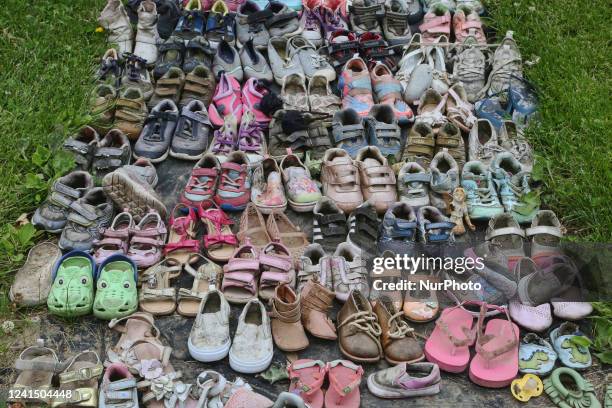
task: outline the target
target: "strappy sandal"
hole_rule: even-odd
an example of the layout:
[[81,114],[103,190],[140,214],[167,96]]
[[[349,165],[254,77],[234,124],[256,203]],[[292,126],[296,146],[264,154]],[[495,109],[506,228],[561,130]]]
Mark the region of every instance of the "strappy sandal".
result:
[[292,256],[294,263],[298,261],[304,252],[305,249],[309,244],[306,234],[293,224],[284,212],[274,211],[269,216],[266,223],[269,234],[273,241],[279,242],[288,248]]
[[198,208],[198,214],[206,229],[206,233],[204,237],[204,246],[209,257],[214,261],[221,262],[225,262],[229,260],[238,245],[238,241],[235,235],[233,234],[230,226],[233,222],[224,211],[220,209],[213,202],[214,208],[210,208],[205,210],[201,207]]
[[136,387],[136,380],[125,365],[120,363],[109,364],[105,372],[100,386],[99,403],[99,408],[138,408],[138,395]]
[[446,109],[448,120],[464,131],[469,132],[478,119],[473,115],[474,106],[468,102],[466,91],[461,83],[458,83],[449,88],[447,101],[446,102]]
[[[198,257],[188,263],[184,267],[185,271],[194,277],[191,289],[184,288],[180,288],[178,294],[178,313],[184,316],[192,317],[197,316],[201,300],[209,290],[219,288],[222,276],[222,268],[202,255],[198,255]],[[193,266],[198,264],[197,269]]]
[[196,238],[196,233],[197,217],[196,210],[179,203],[174,208],[169,221],[170,229],[170,233],[167,244],[164,249],[164,254],[173,258],[182,264],[186,264],[193,255],[199,253],[200,249],[199,241]]
[[270,300],[274,295],[275,288],[278,284],[285,283],[292,287],[295,287],[295,271],[293,265],[293,260],[288,248],[279,242],[271,242],[262,250],[259,256],[259,260],[262,272],[259,284],[259,297],[263,300]]
[[155,340],[159,342],[160,332],[156,325],[153,317],[150,313],[142,312],[136,312],[131,315],[120,319],[114,319],[109,322],[108,327],[122,334],[121,335],[116,345],[107,350],[107,358],[103,364],[107,367],[113,363],[118,363],[125,364],[134,375],[139,373],[133,370],[126,362],[127,353],[131,346],[135,342],[142,339],[146,339]]
[[246,238],[243,245],[236,250],[227,264],[223,268],[224,276],[223,274],[222,291],[229,303],[245,304],[250,300],[257,297],[258,291],[258,280],[260,272],[259,250],[253,246],[248,238]]
[[176,278],[180,275],[182,268],[181,264],[177,261],[171,258],[167,258],[147,269],[140,277],[142,284],[139,294],[139,306],[140,310],[151,314],[155,316],[172,314],[176,308],[176,289],[171,286],[170,280]]
[[360,405],[360,391],[359,387],[364,371],[362,367],[346,360],[335,360],[327,364],[327,369],[330,386],[327,391],[325,397],[325,407],[332,408],[358,408]]
[[[44,340],[38,338],[37,345],[26,348],[15,362],[15,368],[20,372],[16,380],[11,389],[15,391],[16,394],[34,392],[35,390],[42,391],[51,391],[53,386],[52,382],[54,375],[62,370],[63,366],[59,361],[55,351],[44,346]],[[50,400],[43,398],[37,398],[31,399],[27,399],[28,404],[33,403],[49,404]],[[26,400],[19,398],[9,398],[6,402],[24,406]]]
[[51,403],[51,408],[68,406],[73,407],[98,407],[98,383],[99,379],[102,375],[104,368],[97,353],[93,351],[84,351],[71,358],[67,367],[59,376],[59,392],[65,391],[66,397],[62,398],[56,399]]
[[444,112],[448,97],[448,94],[441,96],[438,92],[431,88],[430,88],[421,96],[417,111],[416,122],[423,122],[435,129],[434,132],[445,122]]
[[127,255],[139,268],[147,268],[157,263],[161,260],[163,252],[163,247],[166,242],[167,234],[167,229],[160,215],[156,211],[152,210],[142,218],[138,225],[132,228],[130,232],[132,237],[130,241],[130,246]]
[[[497,388],[508,386],[516,376],[518,372],[518,358],[519,328],[511,320],[506,308],[483,303],[481,309],[477,324],[478,335],[475,346],[476,354],[470,363],[469,374],[471,381],[484,387]],[[489,320],[484,329],[484,319],[488,309],[494,309],[505,313],[507,320],[497,318]]]
[[293,362],[287,367],[290,383],[289,392],[300,396],[309,407],[314,408],[322,408],[324,401],[324,395],[321,389],[327,373],[325,364],[321,360],[301,359]]
[[93,241],[94,256],[93,256],[97,264],[101,263],[110,256],[118,253],[123,254],[127,254],[128,250],[128,243],[130,230],[132,230],[134,226],[134,221],[132,215],[127,212],[122,212],[115,217],[110,227],[105,229],[103,228],[100,229],[101,239]]
[[240,229],[237,236],[241,244],[243,243],[248,236],[253,246],[259,249],[261,249],[272,240],[268,232],[264,218],[262,214],[254,203],[250,202],[247,206],[242,215],[240,221]]

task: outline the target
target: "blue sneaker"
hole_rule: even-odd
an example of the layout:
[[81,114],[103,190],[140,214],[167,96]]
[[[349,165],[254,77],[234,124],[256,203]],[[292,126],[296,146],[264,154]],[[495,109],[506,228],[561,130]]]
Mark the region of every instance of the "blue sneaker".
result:
[[344,150],[354,159],[361,148],[369,146],[365,135],[364,120],[354,109],[348,108],[335,112],[332,123],[332,133],[335,146]]
[[488,119],[498,132],[501,128],[504,120],[507,115],[507,111],[502,106],[499,96],[493,96],[480,100],[475,103],[475,112],[477,117],[483,119]]
[[200,1],[196,0],[191,0],[185,7],[183,14],[180,18],[174,32],[175,35],[183,39],[188,40],[200,35],[203,35],[205,27],[204,14]]
[[461,184],[466,194],[466,199],[470,218],[473,220],[487,220],[505,211],[499,200],[492,177],[491,173],[483,163],[479,161],[471,161],[465,164],[462,173],[462,180]]
[[206,24],[206,38],[209,42],[212,49],[216,50],[219,43],[223,40],[233,45],[235,38],[235,14],[230,12],[230,11],[224,0],[217,0],[213,5],[208,16]]
[[491,171],[503,205],[506,212],[511,213],[514,219],[519,223],[527,223],[531,221],[539,209],[539,197],[536,191],[532,191],[529,182],[531,177],[531,173],[525,170],[519,161],[509,152],[504,152],[497,155],[491,165]]
[[410,205],[404,202],[399,202],[392,205],[385,214],[380,228],[378,245],[378,249],[380,253],[388,250],[398,254],[410,254],[416,245],[417,231],[418,226],[416,213]]
[[513,76],[512,75],[508,92],[508,102],[507,112],[512,114],[512,120],[520,127],[527,126],[529,122],[538,119],[538,99],[537,92],[533,84],[522,78],[517,76]]

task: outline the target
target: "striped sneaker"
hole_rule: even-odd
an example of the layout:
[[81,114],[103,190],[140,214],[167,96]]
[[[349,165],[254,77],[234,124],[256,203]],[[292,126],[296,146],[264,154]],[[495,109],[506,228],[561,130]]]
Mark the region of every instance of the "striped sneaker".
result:
[[314,213],[313,228],[313,241],[321,245],[326,253],[332,254],[338,245],[346,240],[348,232],[345,215],[330,198],[324,197],[315,205],[313,212]]

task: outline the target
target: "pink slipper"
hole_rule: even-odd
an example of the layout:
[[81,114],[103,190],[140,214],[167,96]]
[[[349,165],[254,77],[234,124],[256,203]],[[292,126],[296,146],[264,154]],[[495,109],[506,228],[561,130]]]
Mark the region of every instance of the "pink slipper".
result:
[[461,307],[468,302],[464,302],[456,306],[444,309],[441,315],[436,322],[436,326],[425,344],[424,352],[428,362],[437,363],[441,370],[454,373],[458,373],[462,372],[467,368],[470,357],[469,346],[474,343],[475,335],[472,327],[474,318],[471,313]]
[[[476,343],[476,354],[471,362],[469,370],[469,378],[475,383],[484,387],[493,388],[500,388],[509,386],[518,373],[518,359],[519,329],[517,325],[512,322],[506,308],[493,305],[483,304],[477,324],[478,336]],[[507,320],[501,319],[492,319],[488,321],[483,331],[484,319],[486,312],[490,307],[505,313]]]
[[347,360],[335,360],[327,364],[328,377],[330,386],[325,395],[325,408],[358,408],[360,405],[360,393],[359,386],[364,371],[362,367]]
[[236,123],[240,123],[243,110],[243,105],[241,97],[241,91],[239,82],[232,76],[222,73],[219,80],[212,102],[209,107],[209,117],[212,124],[217,127],[221,127],[224,123],[224,117],[233,115],[236,120]]
[[292,363],[288,368],[288,372],[291,383],[290,384],[289,392],[296,394],[301,397],[306,404],[311,408],[319,408],[323,407],[324,399],[324,395],[321,389],[326,375],[326,366],[321,360],[301,359]]

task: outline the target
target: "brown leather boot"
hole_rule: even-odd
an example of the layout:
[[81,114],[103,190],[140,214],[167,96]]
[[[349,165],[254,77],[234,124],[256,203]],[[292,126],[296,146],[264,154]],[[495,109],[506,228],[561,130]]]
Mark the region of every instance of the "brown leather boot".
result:
[[369,302],[359,290],[352,290],[349,295],[347,300],[337,315],[339,345],[341,353],[352,361],[368,363],[377,362],[383,355],[383,350],[379,338],[381,334],[381,328]]
[[315,277],[304,284],[300,295],[302,303],[302,314],[301,318],[305,329],[311,334],[316,337],[324,339],[333,340],[337,339],[336,329],[332,321],[327,316],[335,297],[335,293],[319,283],[317,278]]
[[374,311],[378,318],[382,333],[380,338],[384,352],[385,358],[390,364],[411,363],[421,361],[424,357],[423,351],[414,334],[414,329],[409,326],[403,319],[403,311],[398,311],[390,297],[383,295],[377,301],[374,307]]
[[271,300],[271,324],[273,339],[279,349],[289,352],[302,350],[308,347],[309,343],[300,319],[301,317],[301,305],[300,298],[289,285],[284,284],[276,287],[274,296]]

